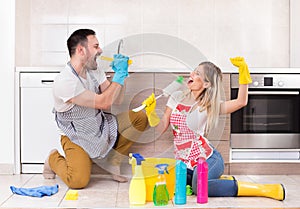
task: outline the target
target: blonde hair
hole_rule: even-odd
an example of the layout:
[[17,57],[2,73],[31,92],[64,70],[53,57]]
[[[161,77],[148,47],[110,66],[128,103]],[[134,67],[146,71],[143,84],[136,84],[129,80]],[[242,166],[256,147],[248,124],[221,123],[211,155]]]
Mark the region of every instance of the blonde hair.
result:
[[200,111],[206,110],[208,119],[207,120],[207,124],[205,130],[206,134],[212,129],[216,127],[219,121],[220,109],[221,100],[222,80],[222,73],[219,67],[218,67],[214,64],[210,62],[206,61],[199,64],[199,66],[203,66],[204,78],[205,82],[209,82],[209,87],[204,90],[199,97],[199,101]]

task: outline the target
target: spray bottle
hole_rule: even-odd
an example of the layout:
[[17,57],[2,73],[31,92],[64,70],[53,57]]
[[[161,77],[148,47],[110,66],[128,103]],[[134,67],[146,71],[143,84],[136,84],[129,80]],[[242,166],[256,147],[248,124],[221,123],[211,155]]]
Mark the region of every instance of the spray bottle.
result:
[[[163,90],[163,97],[164,96],[170,96],[170,95],[181,87],[182,87],[184,80],[183,76],[178,76],[177,79],[170,84],[166,87]],[[162,96],[162,95],[157,96],[156,99],[157,99],[161,96]]]
[[136,162],[135,171],[130,183],[129,192],[129,201],[131,205],[142,205],[146,203],[146,186],[144,177],[142,169],[141,162],[145,160],[139,153],[130,153],[129,155],[130,159],[129,163],[131,164],[132,162],[132,158],[136,158]]
[[[184,79],[182,76],[178,76],[177,79],[170,84],[166,87],[163,89],[163,93],[155,97],[156,100],[163,96],[167,97],[168,96],[169,96],[177,90],[183,85]],[[147,105],[142,105],[136,108],[132,109],[132,111],[137,112],[145,108],[146,106]]]
[[175,166],[176,175],[175,194],[175,204],[178,205],[186,204],[186,190],[187,172],[187,165],[180,160],[176,160],[176,168]]
[[204,157],[200,157],[197,164],[197,203],[202,203],[200,204],[207,203],[208,201],[208,165],[205,158]]
[[153,196],[153,201],[155,206],[161,206],[168,205],[169,199],[169,193],[167,189],[165,173],[165,171],[168,175],[168,169],[167,171],[168,164],[158,164],[154,167],[158,169],[158,176],[157,181],[154,187]]

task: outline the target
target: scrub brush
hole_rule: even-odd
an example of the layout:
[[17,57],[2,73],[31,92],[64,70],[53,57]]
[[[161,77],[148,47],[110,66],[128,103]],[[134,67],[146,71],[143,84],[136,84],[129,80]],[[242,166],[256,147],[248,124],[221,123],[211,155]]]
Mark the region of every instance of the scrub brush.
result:
[[[102,60],[109,61],[113,61],[114,59],[110,57],[102,56],[100,56],[101,61]],[[132,60],[128,60],[128,65],[131,65],[132,64]]]
[[[170,95],[181,87],[183,83],[184,79],[182,76],[178,76],[177,79],[170,84],[166,87],[163,89],[163,93],[159,95],[156,97],[155,98],[156,100],[163,96],[170,96]],[[143,105],[140,106],[131,110],[134,112],[137,112],[145,108],[147,106],[143,104]]]

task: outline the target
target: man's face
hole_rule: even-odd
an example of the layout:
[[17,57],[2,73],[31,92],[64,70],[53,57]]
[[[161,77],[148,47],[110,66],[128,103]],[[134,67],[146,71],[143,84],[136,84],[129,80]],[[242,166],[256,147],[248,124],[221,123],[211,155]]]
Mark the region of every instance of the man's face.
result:
[[86,63],[85,65],[88,70],[96,70],[97,68],[97,60],[100,55],[101,55],[102,51],[102,50],[99,45],[99,43],[95,35],[89,35],[88,37],[87,35],[88,43],[87,41],[87,46],[85,47],[86,51]]

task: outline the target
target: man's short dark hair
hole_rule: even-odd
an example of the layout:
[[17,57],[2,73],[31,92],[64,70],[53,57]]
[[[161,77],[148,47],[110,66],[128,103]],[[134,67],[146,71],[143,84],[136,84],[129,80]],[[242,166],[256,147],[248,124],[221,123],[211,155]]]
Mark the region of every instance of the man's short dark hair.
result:
[[74,31],[68,39],[67,42],[68,51],[70,56],[71,57],[75,52],[77,45],[80,44],[84,46],[87,42],[87,36],[92,35],[96,35],[95,31],[94,31],[90,29],[81,29]]

